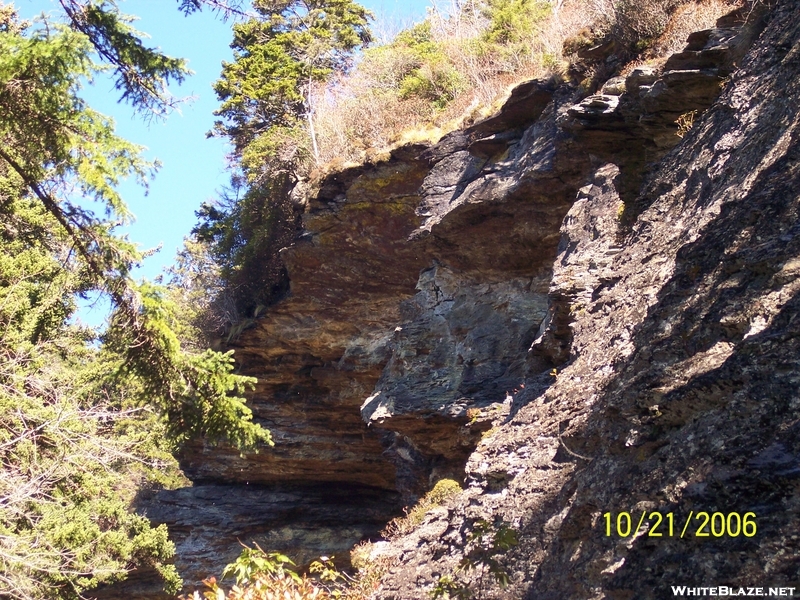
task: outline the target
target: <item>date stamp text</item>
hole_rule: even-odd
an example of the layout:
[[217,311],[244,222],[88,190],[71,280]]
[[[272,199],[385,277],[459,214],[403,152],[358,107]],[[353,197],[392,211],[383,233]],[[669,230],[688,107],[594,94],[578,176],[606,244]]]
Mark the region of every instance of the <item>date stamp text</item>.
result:
[[662,513],[658,511],[628,512],[604,512],[602,521],[605,536],[625,538],[638,535],[645,535],[649,537],[694,537],[698,538],[711,537],[742,537],[753,538],[757,533],[757,518],[755,512],[730,512],[726,513],[720,512],[691,511],[683,518],[672,512]]

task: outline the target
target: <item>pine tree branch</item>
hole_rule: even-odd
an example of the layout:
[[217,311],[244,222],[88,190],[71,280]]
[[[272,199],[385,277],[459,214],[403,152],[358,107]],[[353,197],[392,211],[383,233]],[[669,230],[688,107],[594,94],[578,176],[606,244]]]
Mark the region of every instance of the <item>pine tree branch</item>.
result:
[[[72,240],[73,244],[92,272],[102,283],[107,284],[105,271],[84,243],[80,234],[91,238],[93,242],[97,242],[97,238],[92,233],[90,229],[79,223],[72,223],[55,199],[41,187],[37,180],[18,163],[10,154],[0,147],[0,157],[18,174],[25,184],[41,202],[45,208],[61,225]],[[122,306],[126,304],[123,294],[111,286],[105,285],[115,304]]]

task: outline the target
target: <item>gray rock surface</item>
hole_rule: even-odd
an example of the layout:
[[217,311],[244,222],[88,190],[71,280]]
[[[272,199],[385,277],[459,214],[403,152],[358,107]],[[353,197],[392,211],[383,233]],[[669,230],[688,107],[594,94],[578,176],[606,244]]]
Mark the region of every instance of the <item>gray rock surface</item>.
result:
[[[584,188],[565,221],[551,288],[571,309],[569,359],[546,386],[529,377],[515,398],[507,419],[472,454],[467,465],[468,490],[445,511],[432,514],[421,530],[392,544],[399,563],[385,580],[380,598],[426,598],[442,574],[453,574],[469,543],[468,534],[479,520],[510,524],[519,534],[519,545],[498,557],[512,579],[505,591],[469,576],[463,582],[483,598],[673,598],[671,586],[797,586],[800,567],[799,421],[800,415],[800,329],[796,318],[800,303],[800,116],[800,52],[800,2],[784,1],[772,12],[767,29],[712,107],[655,170],[636,204],[640,212],[623,239],[613,226],[618,203],[610,186],[616,169],[606,166],[596,172],[594,185]],[[743,514],[750,511],[756,515],[757,535],[697,537],[701,522],[693,518],[682,540],[679,532],[692,513]],[[629,537],[605,536],[605,514],[623,511],[633,514],[633,531],[642,514],[648,515],[640,532]],[[673,513],[676,531],[669,537],[666,518],[658,532],[652,512]]]

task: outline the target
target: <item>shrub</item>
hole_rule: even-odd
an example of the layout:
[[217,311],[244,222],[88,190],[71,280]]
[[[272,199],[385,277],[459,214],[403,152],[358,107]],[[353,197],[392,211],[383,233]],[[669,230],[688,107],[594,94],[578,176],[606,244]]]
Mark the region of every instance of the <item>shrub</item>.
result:
[[483,37],[488,41],[495,44],[530,43],[539,23],[545,19],[551,12],[551,6],[549,2],[541,0],[489,0],[485,9],[489,24]]
[[207,590],[202,593],[195,591],[190,598],[181,595],[182,600],[245,600],[327,600],[331,597],[326,588],[320,586],[305,576],[298,575],[293,569],[294,564],[287,556],[277,553],[266,553],[255,543],[253,548],[245,545],[239,559],[225,567],[222,578],[233,575],[236,581],[227,594],[214,577],[204,580]]
[[187,600],[329,600],[333,597],[324,589],[308,578],[298,576],[291,571],[285,570],[272,574],[261,573],[248,580],[240,585],[235,585],[226,593],[213,576],[203,582],[208,589],[202,593],[195,591],[191,597],[181,597]]
[[429,102],[438,109],[444,108],[463,87],[464,81],[446,55],[442,44],[434,41],[430,21],[426,20],[398,34],[394,41],[387,45],[366,52],[362,69],[373,69],[375,76],[374,80],[379,88],[395,91],[400,99],[420,98]]
[[361,562],[355,575],[351,575],[336,568],[331,557],[322,557],[309,565],[309,572],[312,576],[298,574],[294,569],[295,565],[289,558],[278,553],[266,553],[255,543],[253,548],[246,546],[239,558],[224,569],[223,576],[234,575],[236,582],[227,593],[213,577],[203,581],[207,589],[202,594],[196,590],[190,597],[181,596],[182,600],[288,600],[367,600],[377,588],[380,580],[391,564],[388,557],[371,558],[368,542],[356,547],[369,558]]
[[399,89],[399,98],[404,99],[416,97],[428,100],[438,110],[444,109],[458,94],[465,86],[464,78],[457,72],[452,64],[443,57],[436,57],[429,60],[401,81]]
[[681,4],[681,0],[618,0],[614,5],[614,14],[615,22],[613,26],[613,33],[616,38],[622,41],[624,46],[633,46],[657,38],[664,32],[670,19],[671,13]]
[[565,39],[562,45],[563,51],[566,54],[576,54],[581,50],[587,49],[593,46],[597,41],[595,33],[588,27],[584,27],[574,35]]
[[[340,571],[334,565],[331,557],[323,557],[311,564],[308,570],[314,578],[298,574],[294,569],[294,563],[286,556],[276,553],[266,553],[255,543],[253,548],[245,546],[239,558],[224,569],[223,578],[230,575],[236,576],[236,582],[227,593],[213,577],[204,581],[207,589],[202,594],[196,591],[190,597],[182,596],[182,600],[274,600],[289,598],[293,600],[326,600],[333,598],[344,600],[366,600],[377,590],[381,579],[394,562],[393,557],[378,553],[374,544],[364,542],[354,548],[351,554],[351,561],[356,570],[355,575]],[[392,520],[383,535],[390,538],[408,533],[420,524],[429,510],[446,502],[463,490],[455,480],[441,479],[405,517]]]
[[174,549],[164,526],[152,528],[147,519],[130,511],[131,504],[140,490],[183,484],[166,436],[166,426],[150,409],[132,408],[130,399],[142,390],[134,383],[122,383],[113,377],[121,362],[120,356],[92,345],[94,333],[68,320],[74,313],[76,295],[90,291],[86,271],[74,263],[75,246],[44,208],[25,194],[20,182],[0,163],[0,596],[17,600],[74,600],[100,585],[122,580],[134,568],[150,568],[159,573],[169,591],[180,587],[180,578],[170,562]]
[[411,509],[405,509],[405,516],[393,519],[381,533],[385,537],[390,539],[410,533],[422,523],[426,514],[432,509],[443,504],[460,493],[462,489],[459,483],[451,479],[442,479]]

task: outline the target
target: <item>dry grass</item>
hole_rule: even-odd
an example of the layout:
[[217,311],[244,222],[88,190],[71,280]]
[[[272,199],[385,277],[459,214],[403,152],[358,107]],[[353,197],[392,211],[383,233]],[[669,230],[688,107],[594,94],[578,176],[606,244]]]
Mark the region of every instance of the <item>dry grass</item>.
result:
[[362,161],[370,149],[381,149],[416,137],[403,134],[407,131],[426,132],[416,138],[431,139],[464,123],[488,115],[488,107],[497,106],[498,99],[508,95],[511,87],[522,80],[548,76],[563,69],[562,45],[565,38],[575,34],[589,19],[582,0],[568,0],[563,6],[538,24],[536,33],[527,44],[488,48],[482,36],[487,23],[479,18],[465,19],[454,15],[454,11],[432,12],[429,18],[433,35],[447,64],[460,76],[462,84],[444,110],[419,97],[403,97],[398,92],[399,75],[407,70],[409,57],[401,53],[373,53],[351,73],[334,81],[313,95],[317,99],[313,108],[319,146],[319,165],[336,159],[344,161]]
[[644,51],[644,58],[652,59],[682,50],[689,33],[713,27],[718,18],[744,3],[740,0],[588,0],[584,9],[588,16],[588,20],[597,37],[608,35],[614,36],[621,43]]
[[669,55],[683,50],[686,46],[687,38],[691,33],[714,27],[717,20],[722,16],[741,6],[744,2],[733,0],[707,0],[697,3],[688,3],[677,8],[662,33],[642,56],[633,60],[623,68],[622,74],[627,75],[634,69],[644,64],[658,68],[662,67]]
[[[638,64],[646,60],[654,62],[664,55],[682,50],[689,33],[714,26],[715,20],[742,3],[734,0],[565,0],[551,3],[553,9],[547,17],[536,25],[535,32],[525,43],[487,46],[484,34],[488,22],[480,17],[462,18],[453,8],[429,13],[431,30],[446,63],[461,79],[461,84],[445,107],[436,107],[427,99],[399,94],[399,82],[408,71],[411,58],[407,52],[370,53],[353,72],[316,91],[313,109],[319,144],[318,167],[332,162],[361,162],[379,150],[409,141],[435,141],[444,133],[487,116],[497,110],[515,84],[531,78],[564,77],[570,65],[564,53],[565,40],[589,45],[609,36],[617,40],[621,56]],[[581,77],[591,79],[596,68],[589,66]],[[393,34],[399,28],[396,23],[385,28]]]
[[315,108],[320,164],[325,164],[335,160],[361,162],[369,149],[379,149],[390,145],[400,132],[430,121],[434,113],[428,103],[420,99],[402,100],[396,95],[373,86],[365,74],[357,72],[352,77],[342,80],[327,90],[325,97]]
[[703,2],[685,4],[677,8],[668,22],[663,32],[656,41],[649,53],[653,56],[662,56],[681,51],[685,47],[687,37],[693,32],[712,28],[720,17],[740,6],[743,2],[735,2],[727,0],[707,0]]

